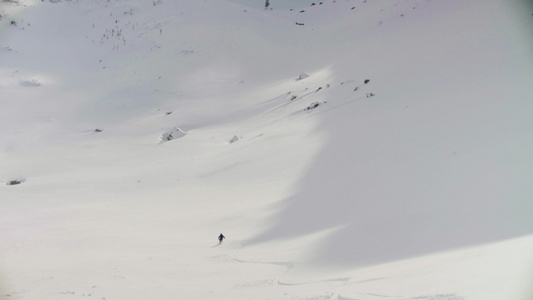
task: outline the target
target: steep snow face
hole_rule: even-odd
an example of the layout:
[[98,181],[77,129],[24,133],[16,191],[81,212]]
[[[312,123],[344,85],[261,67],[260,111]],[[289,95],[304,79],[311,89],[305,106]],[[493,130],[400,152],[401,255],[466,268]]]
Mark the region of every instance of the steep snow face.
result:
[[[485,1],[403,0],[271,1],[267,10],[261,0],[203,1],[46,1],[15,0],[1,2],[0,37],[0,179],[7,184],[0,185],[0,299],[48,299],[90,297],[101,299],[191,298],[196,299],[279,299],[531,299],[533,274],[532,167],[533,136],[531,132],[533,61],[533,10],[527,1]],[[215,238],[222,232],[227,238],[221,245]]]
[[[499,16],[483,26],[478,25],[496,13],[507,15],[514,13],[510,5],[493,1],[488,5],[475,5],[463,3],[373,3],[358,13],[373,12],[362,17],[374,18],[374,27],[363,24],[371,34],[359,32],[354,25],[352,42],[346,39],[347,33],[337,30],[341,25],[324,25],[320,30],[333,30],[327,35],[330,47],[338,47],[334,59],[343,60],[331,68],[336,77],[348,75],[349,70],[362,75],[354,82],[348,82],[352,91],[343,86],[343,94],[330,95],[341,91],[337,88],[329,90],[327,108],[334,108],[342,103],[342,109],[333,109],[322,115],[320,128],[327,132],[328,142],[299,186],[301,191],[275,206],[279,211],[273,227],[254,239],[253,243],[282,238],[293,238],[335,228],[335,233],[328,235],[311,261],[318,264],[361,265],[398,259],[453,248],[511,238],[531,233],[533,225],[528,215],[533,208],[529,200],[533,195],[528,187],[532,174],[526,170],[531,164],[528,153],[531,143],[530,126],[531,92],[523,78],[531,78],[531,55],[524,50],[531,49],[531,39],[526,37],[518,24],[528,22],[524,14],[519,22]],[[342,40],[342,47],[332,41],[336,39]],[[363,77],[373,79],[364,85]]]

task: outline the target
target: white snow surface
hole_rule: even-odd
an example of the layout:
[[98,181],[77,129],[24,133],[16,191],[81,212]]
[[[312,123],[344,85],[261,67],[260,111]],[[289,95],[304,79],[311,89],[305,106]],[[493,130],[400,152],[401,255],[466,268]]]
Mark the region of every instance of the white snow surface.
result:
[[[78,0],[5,0],[0,2],[0,217],[0,299],[308,299],[533,300],[533,5],[527,0],[323,0],[272,0],[265,11],[263,0]],[[221,232],[227,237],[221,245],[216,238]],[[236,135],[238,143],[228,143]]]

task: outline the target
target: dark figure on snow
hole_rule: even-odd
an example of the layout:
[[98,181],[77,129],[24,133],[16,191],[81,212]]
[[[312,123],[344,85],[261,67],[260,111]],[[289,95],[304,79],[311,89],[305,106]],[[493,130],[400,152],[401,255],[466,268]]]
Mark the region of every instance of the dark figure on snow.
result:
[[222,243],[222,242],[225,237],[222,233],[218,236],[219,244]]

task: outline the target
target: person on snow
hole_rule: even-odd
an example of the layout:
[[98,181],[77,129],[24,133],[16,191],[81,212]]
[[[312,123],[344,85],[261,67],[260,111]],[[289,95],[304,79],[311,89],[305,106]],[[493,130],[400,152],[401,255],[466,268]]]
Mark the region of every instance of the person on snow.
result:
[[225,237],[222,233],[221,233],[218,238],[219,242],[219,244],[222,243],[222,242]]

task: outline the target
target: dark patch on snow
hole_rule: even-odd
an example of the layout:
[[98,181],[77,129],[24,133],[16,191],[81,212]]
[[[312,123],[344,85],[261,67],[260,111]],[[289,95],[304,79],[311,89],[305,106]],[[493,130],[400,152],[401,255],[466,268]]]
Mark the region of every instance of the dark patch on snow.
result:
[[41,83],[35,79],[31,79],[33,80],[24,80],[20,81],[20,83],[22,86],[29,87],[37,87],[41,86]]
[[7,181],[6,184],[7,185],[11,186],[12,185],[18,185],[25,182],[26,180],[23,178],[18,178],[16,179],[12,179]]
[[230,143],[234,143],[239,141],[242,137],[237,136],[239,135],[234,135],[234,137],[228,142]]
[[323,104],[327,103],[327,101],[321,102],[316,102],[318,101],[314,102],[313,102],[304,109],[304,111],[306,111],[314,109],[318,107]]

